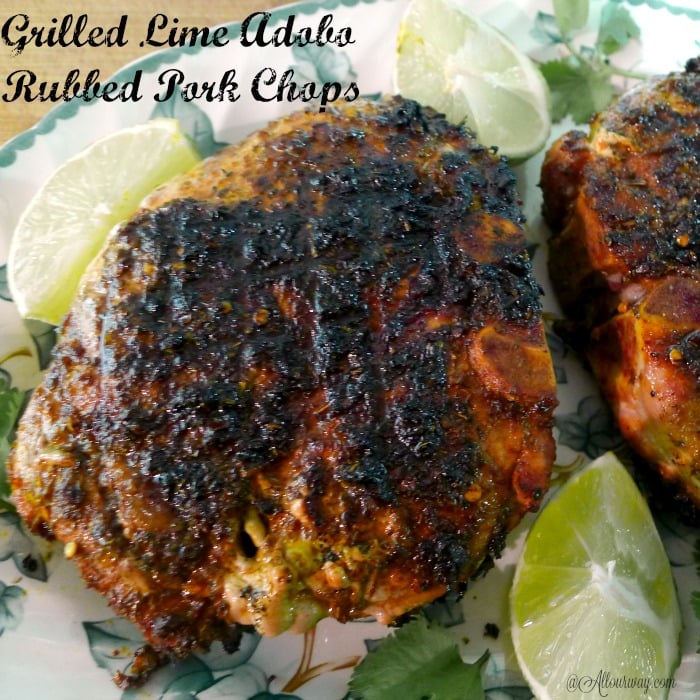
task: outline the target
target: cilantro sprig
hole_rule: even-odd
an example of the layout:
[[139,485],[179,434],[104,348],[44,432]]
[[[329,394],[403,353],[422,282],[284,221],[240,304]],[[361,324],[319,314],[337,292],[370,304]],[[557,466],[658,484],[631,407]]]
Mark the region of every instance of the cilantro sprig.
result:
[[552,42],[560,44],[566,53],[562,58],[541,63],[540,69],[550,87],[552,120],[558,122],[570,114],[576,123],[585,123],[594,115],[608,106],[619,91],[613,79],[623,77],[637,80],[646,79],[647,75],[616,66],[610,57],[625,47],[631,40],[640,38],[640,29],[621,0],[609,0],[602,10],[596,38],[593,46],[575,46],[576,35],[585,28],[588,22],[590,6],[589,0],[553,0],[554,14],[539,13],[537,20],[537,29],[547,35]]
[[489,657],[486,651],[476,662],[469,664],[462,661],[456,641],[444,626],[429,621],[422,615],[412,620],[381,641],[362,661],[354,670],[350,683],[350,697],[365,700],[385,700],[389,698],[401,698],[405,700],[459,700],[484,698],[481,677],[481,670]]

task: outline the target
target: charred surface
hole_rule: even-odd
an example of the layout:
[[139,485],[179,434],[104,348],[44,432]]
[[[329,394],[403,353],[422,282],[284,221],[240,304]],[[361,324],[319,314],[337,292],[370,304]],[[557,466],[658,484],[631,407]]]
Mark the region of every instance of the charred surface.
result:
[[589,137],[577,131],[562,137],[547,154],[542,172],[545,215],[553,230],[550,251],[550,273],[564,311],[573,322],[572,337],[587,358],[632,447],[687,499],[700,507],[700,443],[697,436],[700,407],[697,334],[700,330],[700,83],[697,60],[691,60],[685,72],[658,78],[633,89],[593,121]]
[[505,535],[545,495],[553,453],[551,426],[555,384],[540,320],[539,292],[527,257],[513,175],[501,160],[431,112],[399,99],[326,113],[294,115],[209,160],[184,179],[154,194],[146,208],[115,233],[66,321],[52,365],[25,418],[13,458],[12,472],[17,506],[35,528],[48,526],[60,540],[77,542],[76,559],[89,583],[108,595],[115,610],[137,621],[156,650],[180,654],[228,634],[230,623],[254,624],[265,634],[304,629],[326,614],[345,620],[373,614],[387,622],[463,583],[503,547]]

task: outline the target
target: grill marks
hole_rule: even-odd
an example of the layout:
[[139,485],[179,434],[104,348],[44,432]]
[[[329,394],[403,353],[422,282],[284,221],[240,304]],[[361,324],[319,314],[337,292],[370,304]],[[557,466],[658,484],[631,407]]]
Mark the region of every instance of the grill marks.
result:
[[[387,622],[466,580],[502,546],[505,533],[538,504],[547,486],[554,447],[551,433],[554,381],[540,318],[539,292],[527,257],[513,175],[503,161],[433,113],[398,99],[288,117],[207,161],[186,179],[153,194],[150,204],[114,235],[63,329],[57,355],[23,428],[24,454],[46,450],[46,429],[74,468],[62,482],[60,503],[30,492],[40,479],[16,480],[16,494],[26,493],[25,516],[43,498],[48,507],[37,511],[59,537],[78,541],[74,560],[120,612],[137,621],[155,647],[181,651],[220,635],[219,619],[257,625],[267,633],[305,626],[303,610],[313,608],[344,620],[374,614]],[[60,412],[75,429],[49,427]],[[171,621],[176,631],[159,637],[162,620]]]
[[[657,277],[677,268],[696,265],[700,244],[697,224],[700,214],[700,195],[697,189],[697,173],[700,168],[700,130],[696,116],[700,109],[699,79],[693,73],[670,76],[625,97],[600,119],[596,127],[604,134],[620,135],[627,148],[614,145],[610,158],[593,159],[588,166],[587,195],[607,234],[605,241],[611,252],[624,266],[623,273],[631,277]],[[614,167],[615,178],[609,177]]]
[[684,71],[653,79],[632,89],[592,122],[590,138],[576,131],[561,138],[546,155],[541,176],[546,218],[554,230],[550,246],[550,271],[554,287],[570,323],[572,341],[586,354],[603,392],[615,412],[622,432],[642,459],[654,467],[694,512],[700,505],[697,428],[700,406],[697,340],[700,238],[700,77],[697,60],[691,60]]
[[[162,472],[166,464],[181,495],[179,471],[190,471],[196,482],[203,455],[216,461],[222,447],[237,472],[245,474],[291,454],[304,431],[321,431],[328,424],[347,453],[338,474],[381,500],[393,500],[384,445],[403,445],[405,452],[391,459],[420,468],[426,459],[444,458],[453,451],[441,422],[453,400],[447,381],[450,340],[499,316],[504,323],[534,324],[538,290],[528,277],[529,265],[522,253],[484,265],[469,256],[437,214],[450,209],[432,188],[427,193],[414,184],[409,206],[405,192],[400,192],[402,218],[393,217],[391,208],[367,201],[366,186],[355,171],[352,178],[330,174],[341,190],[324,184],[327,201],[322,212],[306,221],[297,215],[317,198],[314,178],[301,179],[296,205],[263,215],[254,202],[224,207],[181,200],[134,220],[122,232],[119,246],[108,258],[106,276],[125,281],[116,294],[120,304],[109,310],[104,356],[121,355],[134,386],[156,384],[153,402],[141,401],[124,407],[126,425],[173,437],[178,455],[167,444],[159,447],[158,473],[161,486],[171,482]],[[390,189],[380,167],[370,174],[391,204]],[[395,170],[411,166],[391,163],[390,183],[403,183],[409,176]],[[148,270],[134,289],[134,280],[120,270]],[[189,470],[181,446],[183,441],[197,458]],[[471,455],[475,446],[463,447]]]

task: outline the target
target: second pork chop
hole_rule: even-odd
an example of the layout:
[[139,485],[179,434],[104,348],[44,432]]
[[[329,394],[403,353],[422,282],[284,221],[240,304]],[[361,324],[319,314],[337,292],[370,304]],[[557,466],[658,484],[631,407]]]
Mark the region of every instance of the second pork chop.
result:
[[593,121],[589,135],[577,130],[560,138],[547,153],[542,172],[545,214],[553,230],[550,251],[550,274],[565,312],[574,325],[578,348],[585,354],[626,438],[643,459],[654,467],[692,509],[700,508],[700,245],[700,61],[690,61],[686,70],[640,84]]

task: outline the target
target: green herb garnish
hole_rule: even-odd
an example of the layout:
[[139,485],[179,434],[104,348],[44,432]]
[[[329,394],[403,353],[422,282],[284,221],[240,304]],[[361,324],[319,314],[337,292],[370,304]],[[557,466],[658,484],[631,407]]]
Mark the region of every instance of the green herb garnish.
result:
[[404,700],[475,700],[485,697],[481,680],[481,670],[488,658],[488,651],[472,664],[462,661],[456,641],[446,628],[441,625],[429,622],[423,615],[412,620],[378,643],[354,670],[350,683],[351,697],[363,700],[385,700],[389,698],[400,698]]
[[595,45],[576,48],[575,43],[576,34],[585,28],[589,17],[589,0],[553,0],[554,15],[542,13],[538,16],[538,29],[546,33],[553,42],[561,44],[567,53],[562,58],[541,64],[540,68],[550,88],[552,120],[556,122],[569,115],[578,123],[583,123],[608,106],[618,91],[613,80],[616,76],[643,80],[648,75],[623,69],[614,65],[610,57],[626,46],[630,40],[639,38],[641,31],[627,9],[617,0],[610,0],[602,9]]

